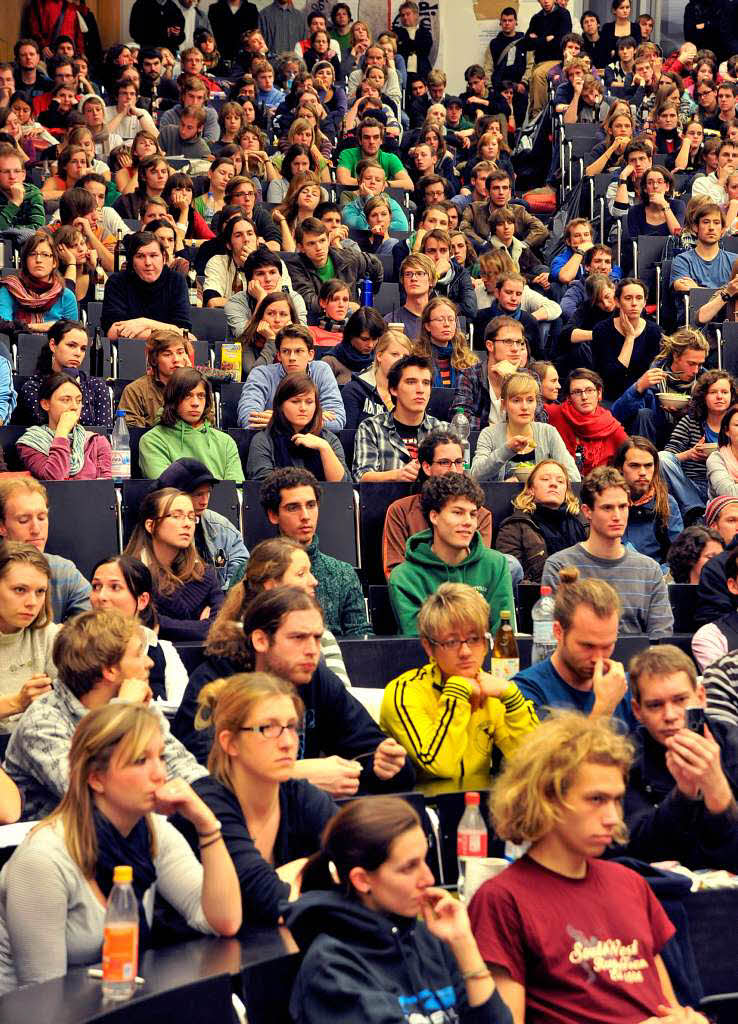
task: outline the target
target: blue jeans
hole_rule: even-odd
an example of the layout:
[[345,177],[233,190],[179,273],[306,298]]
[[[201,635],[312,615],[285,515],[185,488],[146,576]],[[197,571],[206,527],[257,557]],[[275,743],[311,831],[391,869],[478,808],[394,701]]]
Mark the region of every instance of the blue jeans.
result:
[[665,479],[671,493],[677,502],[683,515],[688,511],[697,508],[704,509],[707,503],[707,478],[696,480],[687,477],[679,461],[674,453],[662,450],[659,455],[661,473]]
[[505,554],[511,575],[512,584],[514,595],[518,586],[523,581],[523,570],[521,565],[515,556],[509,554]]

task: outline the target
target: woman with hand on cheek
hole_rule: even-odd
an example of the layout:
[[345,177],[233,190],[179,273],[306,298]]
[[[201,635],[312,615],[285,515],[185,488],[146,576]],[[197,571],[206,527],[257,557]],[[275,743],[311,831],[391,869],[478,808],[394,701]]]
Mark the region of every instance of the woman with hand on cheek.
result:
[[285,377],[278,387],[273,400],[273,413],[268,427],[253,438],[249,451],[247,465],[247,478],[263,480],[276,468],[294,466],[308,469],[320,480],[335,482],[350,479],[342,446],[336,435],[323,427],[323,414],[315,385],[311,378],[302,374],[292,374]]
[[110,443],[104,435],[86,431],[79,423],[83,400],[81,388],[77,380],[64,373],[52,373],[40,386],[38,393],[40,407],[48,419],[47,425],[31,427],[22,434],[17,443],[19,456],[31,474],[41,480],[96,479],[110,479],[112,456]]

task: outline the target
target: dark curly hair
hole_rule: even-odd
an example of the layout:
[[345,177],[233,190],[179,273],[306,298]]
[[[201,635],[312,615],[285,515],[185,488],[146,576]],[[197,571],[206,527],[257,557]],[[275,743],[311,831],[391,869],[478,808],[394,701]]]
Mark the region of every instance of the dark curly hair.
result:
[[725,370],[713,369],[699,375],[693,387],[691,400],[686,410],[687,414],[700,423],[704,422],[707,417],[706,397],[710,387],[718,381],[725,379],[730,382],[731,394],[731,400],[730,405],[738,404],[738,388],[735,380],[731,374]]
[[288,467],[275,470],[264,480],[260,490],[260,502],[265,513],[271,512],[278,513],[281,499],[281,492],[286,489],[291,489],[302,486],[309,486],[313,488],[318,505],[321,498],[321,489],[317,478],[309,470],[296,467]]
[[670,569],[673,580],[677,583],[689,583],[692,569],[699,559],[706,544],[710,541],[718,543],[724,548],[725,542],[719,533],[713,529],[698,525],[694,525],[683,530],[670,546],[666,559]]
[[447,503],[456,498],[466,498],[480,508],[484,502],[484,493],[478,483],[466,473],[449,473],[443,475],[430,478],[425,484],[421,493],[421,509],[426,520],[430,523],[429,514],[433,511],[440,512]]

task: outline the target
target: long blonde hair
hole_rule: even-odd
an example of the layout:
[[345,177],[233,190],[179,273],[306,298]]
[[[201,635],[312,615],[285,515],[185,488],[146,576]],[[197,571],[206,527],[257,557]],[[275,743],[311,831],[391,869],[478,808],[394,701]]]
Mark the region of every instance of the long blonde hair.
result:
[[293,684],[283,679],[265,672],[241,673],[206,684],[199,692],[195,725],[198,730],[213,728],[214,736],[208,760],[208,769],[211,775],[229,789],[234,789],[231,755],[224,749],[219,740],[219,736],[224,730],[236,735],[248,718],[254,707],[264,699],[276,696],[288,696],[291,700],[301,723],[304,715],[304,705]]
[[530,474],[522,491],[518,493],[512,502],[513,507],[529,514],[534,514],[536,507],[532,486],[536,476],[543,466],[554,465],[561,469],[564,474],[567,484],[564,501],[566,510],[570,515],[578,516],[580,512],[580,507],[578,499],[571,489],[567,471],[564,465],[556,459],[544,459],[536,465]]
[[[91,772],[105,772],[115,758],[125,767],[140,757],[155,730],[161,732],[160,723],[154,711],[142,705],[123,702],[108,704],[88,712],[79,723],[72,738],[69,756],[70,771],[68,788],[57,808],[41,822],[37,829],[61,820],[67,850],[86,878],[94,877],[98,848],[93,816],[94,798],[89,783]],[[156,853],[154,833],[150,816],[146,815],[152,858]]]

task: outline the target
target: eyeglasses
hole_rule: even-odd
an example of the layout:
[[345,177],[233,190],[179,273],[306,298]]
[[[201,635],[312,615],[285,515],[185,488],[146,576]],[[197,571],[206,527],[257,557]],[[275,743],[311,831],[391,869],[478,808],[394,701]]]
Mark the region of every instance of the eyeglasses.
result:
[[597,393],[597,388],[591,387],[587,388],[571,390],[570,393],[571,397],[581,398],[590,396]]
[[444,459],[434,460],[432,464],[447,470],[452,468],[462,470],[464,466],[464,462],[463,458],[453,460],[451,459]]
[[483,634],[473,634],[463,638],[453,638],[448,640],[442,641],[430,639],[430,643],[434,646],[439,647],[443,650],[449,653],[458,653],[465,644],[470,648],[488,644],[491,638],[491,634],[487,632]]
[[497,344],[498,343],[504,344],[511,348],[526,349],[526,344],[525,340],[521,339],[501,339],[500,338],[496,339]]
[[196,513],[184,513],[180,511],[173,511],[175,512],[170,512],[159,518],[162,519],[171,519],[177,522],[181,522],[186,521],[191,523],[195,523],[197,519]]
[[423,277],[427,277],[426,271],[420,271],[406,270],[403,275],[406,278],[411,279]]
[[258,733],[263,737],[269,739],[279,739],[286,730],[291,737],[300,738],[303,734],[303,729],[296,723],[290,723],[285,725],[281,725],[277,723],[270,723],[262,725],[247,727],[241,727],[238,731],[245,732]]
[[442,325],[454,325],[456,322],[456,318],[452,316],[450,317],[444,317],[430,318],[429,323],[437,324]]
[[701,97],[712,93],[716,90],[709,88],[705,88],[702,92],[698,92],[696,96]]
[[251,191],[240,191],[232,193],[231,197],[232,199],[239,198],[250,198],[255,196],[255,192]]

